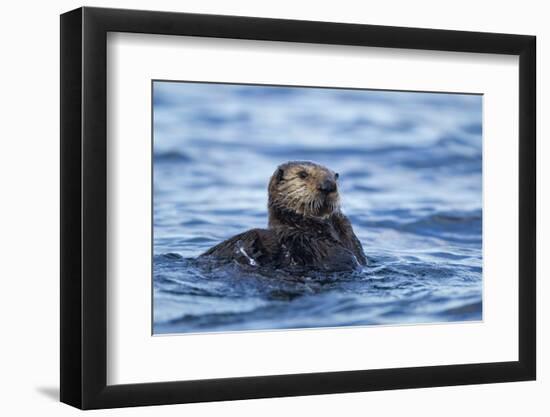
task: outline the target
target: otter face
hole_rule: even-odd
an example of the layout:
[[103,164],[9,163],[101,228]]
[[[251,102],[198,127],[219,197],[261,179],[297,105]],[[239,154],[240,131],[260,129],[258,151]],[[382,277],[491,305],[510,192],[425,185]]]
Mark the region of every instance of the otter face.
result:
[[269,186],[269,205],[282,209],[288,209],[305,216],[320,217],[327,217],[339,209],[340,202],[338,191],[338,174],[321,165],[305,161],[293,161],[280,165],[272,176]]

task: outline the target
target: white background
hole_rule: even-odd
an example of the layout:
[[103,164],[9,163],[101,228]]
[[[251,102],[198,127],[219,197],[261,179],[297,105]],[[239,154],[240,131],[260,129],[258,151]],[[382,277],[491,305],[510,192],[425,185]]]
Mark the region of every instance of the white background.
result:
[[[234,40],[216,40],[131,34],[113,34],[108,37],[108,243],[108,384],[116,384],[332,371],[508,361],[517,361],[517,306],[518,138],[518,58],[511,56],[394,50],[376,48],[329,46]],[[430,91],[463,91],[483,94],[483,283],[484,289],[483,322],[401,326],[381,326],[261,332],[247,332],[151,337],[151,312],[149,308],[151,293],[151,214],[150,79],[174,79],[358,87]],[[503,225],[509,228],[508,239],[502,239]]]
[[[36,2],[7,3],[3,8],[1,29],[2,55],[2,145],[0,175],[2,188],[1,225],[3,292],[0,304],[3,335],[0,353],[2,412],[7,415],[47,414],[69,416],[78,412],[56,402],[58,390],[59,232],[58,148],[59,114],[59,37],[58,14],[82,4],[72,1],[59,1],[54,3]],[[94,414],[149,415],[272,415],[305,413],[330,416],[343,412],[347,415],[416,415],[427,416],[502,415],[547,415],[550,369],[545,353],[549,351],[550,326],[546,323],[550,310],[542,301],[549,296],[549,262],[542,257],[550,250],[550,225],[540,214],[550,210],[549,192],[546,186],[550,171],[541,162],[550,158],[549,146],[544,143],[539,149],[539,248],[539,308],[539,376],[536,382],[321,396],[104,411]],[[538,141],[549,134],[547,122],[541,120],[549,93],[549,83],[539,76],[548,70],[550,28],[547,24],[544,2],[526,0],[508,5],[503,1],[467,1],[447,3],[436,1],[363,2],[280,1],[275,2],[241,1],[135,1],[88,1],[88,5],[336,21],[378,24],[534,34],[538,36]]]

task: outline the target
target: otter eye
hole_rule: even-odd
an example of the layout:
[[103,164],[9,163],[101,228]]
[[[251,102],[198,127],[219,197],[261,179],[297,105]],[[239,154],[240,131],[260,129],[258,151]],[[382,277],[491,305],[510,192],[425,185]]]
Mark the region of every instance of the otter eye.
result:
[[303,179],[304,179],[308,177],[308,173],[305,171],[300,171],[298,174],[299,177]]
[[339,173],[335,173],[335,179],[337,180],[339,177]]

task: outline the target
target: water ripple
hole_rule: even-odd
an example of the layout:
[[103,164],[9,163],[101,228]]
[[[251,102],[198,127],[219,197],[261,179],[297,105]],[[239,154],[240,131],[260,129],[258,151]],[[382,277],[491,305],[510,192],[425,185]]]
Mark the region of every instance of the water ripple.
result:
[[[154,95],[154,215],[153,304],[155,333],[201,332],[469,321],[482,319],[482,261],[481,100],[479,96],[341,90],[327,89],[322,90],[181,83],[156,83]],[[259,268],[205,263],[195,259],[200,253],[222,240],[247,229],[266,226],[267,181],[277,165],[289,159],[311,159],[339,171],[343,207],[365,249],[370,265],[358,272],[343,274],[320,274],[302,270],[272,271]]]

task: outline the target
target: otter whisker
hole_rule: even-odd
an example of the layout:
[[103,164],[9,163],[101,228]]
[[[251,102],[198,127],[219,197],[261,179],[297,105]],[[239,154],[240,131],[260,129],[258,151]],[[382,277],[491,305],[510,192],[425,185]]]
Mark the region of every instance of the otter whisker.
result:
[[320,202],[318,198],[314,198],[313,200],[312,198],[312,208],[315,212],[316,211],[320,208]]

